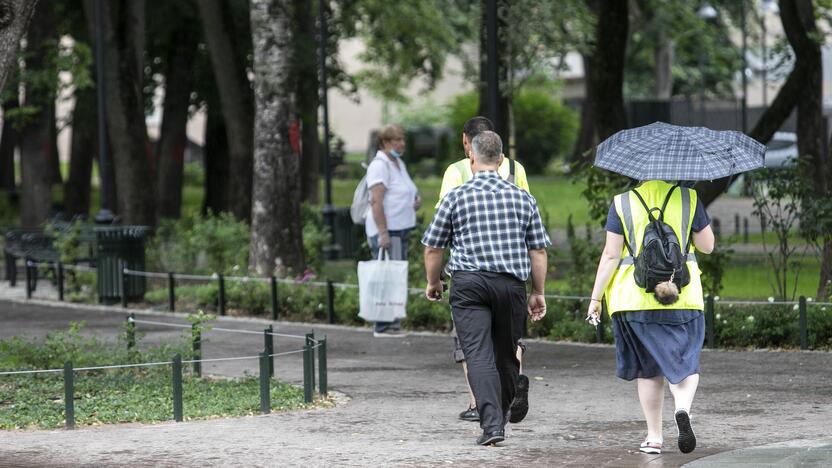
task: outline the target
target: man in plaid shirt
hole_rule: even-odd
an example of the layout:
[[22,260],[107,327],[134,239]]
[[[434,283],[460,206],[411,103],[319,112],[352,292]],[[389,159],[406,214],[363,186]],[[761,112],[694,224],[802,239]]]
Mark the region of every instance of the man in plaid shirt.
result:
[[[449,270],[453,273],[450,300],[454,322],[469,368],[469,380],[476,399],[483,432],[476,442],[482,446],[504,441],[504,429],[519,373],[512,317],[528,312],[534,322],[542,319],[546,312],[544,289],[547,260],[546,249],[551,243],[541,220],[534,197],[500,177],[496,171],[502,161],[502,142],[496,133],[486,130],[472,140],[474,178],[445,195],[423,239],[427,280],[426,297],[432,301],[441,300],[443,288],[440,279],[444,248],[451,247]],[[531,272],[532,292],[527,302],[525,283]]]

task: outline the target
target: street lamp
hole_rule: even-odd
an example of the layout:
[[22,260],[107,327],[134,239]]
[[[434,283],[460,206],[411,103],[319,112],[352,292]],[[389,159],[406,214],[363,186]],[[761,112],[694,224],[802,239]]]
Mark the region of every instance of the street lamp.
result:
[[330,245],[325,248],[325,257],[330,260],[339,257],[340,246],[335,241],[335,210],[332,204],[331,170],[330,151],[329,117],[328,112],[326,53],[326,44],[328,32],[326,17],[326,0],[319,0],[318,4],[319,10],[319,54],[320,76],[320,101],[322,109],[323,129],[324,136],[323,149],[325,180],[325,201],[322,210],[324,220],[330,231]]
[[105,97],[104,56],[103,0],[95,0],[94,9],[96,44],[96,77],[98,125],[98,153],[100,188],[100,209],[94,218],[95,222],[101,224],[111,224],[114,219],[109,174],[111,174],[111,163],[109,155],[106,125],[106,110]]
[[[699,61],[700,85],[699,96],[700,118],[700,123],[703,127],[705,124],[705,54],[705,47],[699,47]],[[699,18],[705,21],[708,21],[717,18],[718,14],[717,10],[706,1],[702,3],[696,13]]]
[[767,42],[767,28],[766,21],[768,13],[779,14],[779,7],[776,0],[764,0],[760,6],[762,35],[761,41],[762,49],[762,86],[763,106],[767,108]]

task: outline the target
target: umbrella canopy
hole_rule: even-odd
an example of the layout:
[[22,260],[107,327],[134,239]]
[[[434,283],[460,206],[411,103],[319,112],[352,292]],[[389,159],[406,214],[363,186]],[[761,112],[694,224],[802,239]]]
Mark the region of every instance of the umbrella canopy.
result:
[[738,131],[716,131],[703,127],[686,127],[657,122],[646,126],[619,131],[601,143],[597,148],[595,166],[639,180],[713,180],[764,167],[766,146]]

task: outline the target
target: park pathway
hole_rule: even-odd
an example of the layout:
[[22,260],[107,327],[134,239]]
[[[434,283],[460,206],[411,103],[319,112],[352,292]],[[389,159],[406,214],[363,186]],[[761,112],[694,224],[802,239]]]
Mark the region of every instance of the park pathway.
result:
[[[798,440],[797,452],[830,445],[828,421],[832,418],[832,354],[819,352],[735,351],[704,351],[702,359],[702,382],[692,416],[700,444],[694,453],[682,456],[675,447],[671,404],[665,408],[666,452],[660,456],[646,456],[635,451],[644,434],[634,385],[614,378],[614,351],[611,347],[530,341],[526,370],[531,379],[531,411],[524,422],[509,426],[509,437],[501,446],[485,448],[473,444],[479,427],[455,418],[468,402],[460,370],[450,359],[450,338],[444,334],[418,333],[403,339],[374,339],[369,329],[325,325],[277,322],[276,327],[280,333],[327,335],[329,346],[329,384],[339,403],[335,408],[278,413],[264,416],[143,425],[129,424],[46,431],[0,431],[0,466],[547,466],[613,467],[678,466],[697,461],[697,466],[749,466],[730,463],[730,450]],[[0,340],[15,335],[39,336],[49,330],[65,329],[71,321],[86,320],[88,332],[112,339],[126,314],[118,308],[65,306],[50,301],[0,300]],[[204,350],[205,358],[254,354],[262,348],[262,336],[208,332]],[[255,361],[205,365],[205,372],[234,377],[255,369]],[[277,377],[299,384],[301,367],[298,357],[292,356],[277,361]],[[145,325],[143,343],[158,343],[177,338],[181,330]],[[250,319],[222,319],[216,327],[262,330],[270,322]],[[185,323],[183,315],[150,312],[137,314],[139,319]],[[288,339],[278,339],[277,352],[298,347]],[[705,456],[716,454],[723,457],[712,465]],[[821,464],[804,466],[830,466],[828,458]]]

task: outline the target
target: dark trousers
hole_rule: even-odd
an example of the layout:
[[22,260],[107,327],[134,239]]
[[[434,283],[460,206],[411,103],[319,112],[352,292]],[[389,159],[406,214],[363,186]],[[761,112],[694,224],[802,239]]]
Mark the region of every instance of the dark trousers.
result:
[[486,272],[461,272],[454,272],[449,298],[455,327],[468,365],[469,381],[476,400],[482,429],[488,432],[504,429],[505,418],[515,394],[515,387],[519,372],[519,363],[515,354],[518,316],[525,313],[527,306],[525,284],[511,275]]

